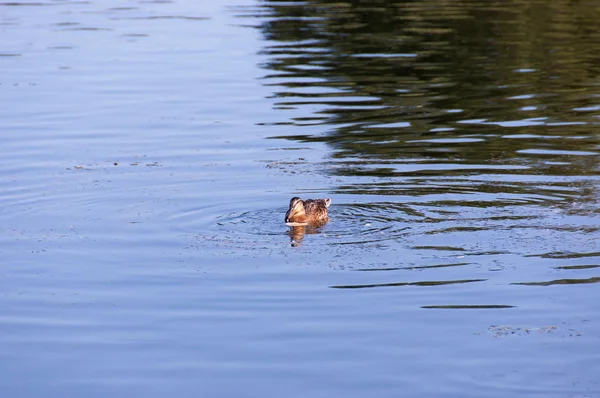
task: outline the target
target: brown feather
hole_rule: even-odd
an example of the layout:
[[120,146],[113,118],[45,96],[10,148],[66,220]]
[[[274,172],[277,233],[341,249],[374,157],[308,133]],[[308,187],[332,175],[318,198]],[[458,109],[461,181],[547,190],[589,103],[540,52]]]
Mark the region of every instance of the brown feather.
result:
[[285,218],[285,222],[292,223],[325,224],[328,220],[328,208],[331,202],[331,199],[312,199],[302,200],[297,197],[295,197],[290,200],[290,205]]

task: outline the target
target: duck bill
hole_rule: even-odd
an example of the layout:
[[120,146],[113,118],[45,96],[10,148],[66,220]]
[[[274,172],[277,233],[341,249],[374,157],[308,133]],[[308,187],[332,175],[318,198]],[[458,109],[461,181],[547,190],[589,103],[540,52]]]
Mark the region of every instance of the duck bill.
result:
[[290,209],[286,212],[285,217],[285,222],[287,223],[289,222],[292,210],[293,209]]

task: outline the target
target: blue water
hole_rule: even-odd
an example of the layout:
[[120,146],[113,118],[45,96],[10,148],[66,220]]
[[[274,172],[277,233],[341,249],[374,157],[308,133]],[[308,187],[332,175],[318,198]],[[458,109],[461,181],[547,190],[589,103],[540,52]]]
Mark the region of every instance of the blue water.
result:
[[[549,6],[534,1],[532,21],[512,19],[523,3],[496,6],[474,1],[428,8],[427,2],[372,5],[228,0],[224,2],[110,0],[17,2],[0,4],[0,397],[272,397],[458,397],[600,397],[600,302],[599,111],[600,88],[595,78],[600,38],[594,31],[596,12],[560,1]],[[292,229],[282,222],[290,197],[331,197],[330,222],[323,227]],[[466,21],[490,30],[479,34],[463,30]],[[551,14],[547,31],[532,22]]]

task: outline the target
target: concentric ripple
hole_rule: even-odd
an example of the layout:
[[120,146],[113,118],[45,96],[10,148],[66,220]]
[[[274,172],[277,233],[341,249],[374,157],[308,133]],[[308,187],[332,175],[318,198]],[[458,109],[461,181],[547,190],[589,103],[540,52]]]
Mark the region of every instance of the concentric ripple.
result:
[[393,241],[400,240],[408,234],[410,229],[409,223],[415,216],[410,214],[410,208],[402,205],[386,203],[366,204],[335,204],[330,207],[330,222],[320,227],[308,226],[288,226],[282,220],[287,208],[280,206],[272,209],[260,208],[255,210],[215,213],[219,208],[195,209],[173,217],[173,223],[182,226],[182,231],[191,235],[196,245],[202,245],[202,242],[210,242],[211,247],[214,243],[221,249],[228,247],[249,250],[283,247],[287,247],[290,242],[294,247],[304,243],[316,248],[331,245],[346,245],[371,246]]

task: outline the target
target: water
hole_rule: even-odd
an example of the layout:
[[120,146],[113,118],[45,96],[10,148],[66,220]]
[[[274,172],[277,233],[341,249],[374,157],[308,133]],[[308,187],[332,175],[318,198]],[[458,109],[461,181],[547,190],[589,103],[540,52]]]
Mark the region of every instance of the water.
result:
[[[599,131],[600,113],[598,4],[594,2],[337,2],[261,2],[115,1],[53,1],[0,3],[0,126],[0,246],[2,278],[0,284],[0,390],[2,397],[239,396],[329,397],[334,396],[592,397],[600,395],[599,305],[600,257]],[[321,228],[289,228],[282,222],[290,197],[331,197],[330,222]]]

